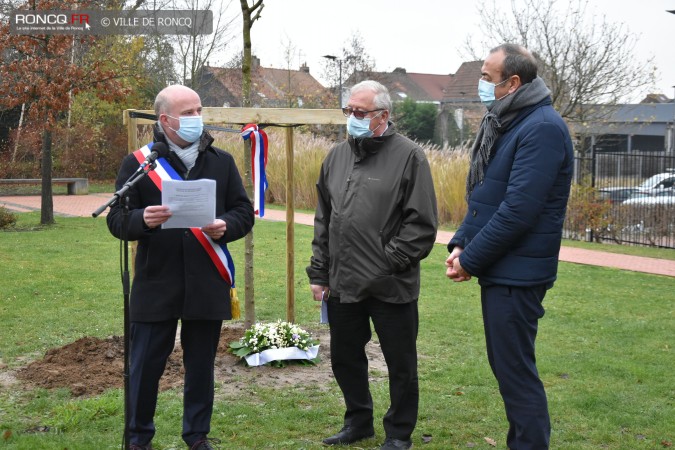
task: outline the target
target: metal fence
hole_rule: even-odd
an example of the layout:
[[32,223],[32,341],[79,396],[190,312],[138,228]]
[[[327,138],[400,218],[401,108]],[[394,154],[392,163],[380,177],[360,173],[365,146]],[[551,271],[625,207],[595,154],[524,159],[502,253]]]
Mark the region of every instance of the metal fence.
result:
[[589,156],[578,156],[575,160],[575,175],[565,223],[564,237],[578,240],[668,248],[675,248],[675,155],[642,152],[634,153],[591,152]]

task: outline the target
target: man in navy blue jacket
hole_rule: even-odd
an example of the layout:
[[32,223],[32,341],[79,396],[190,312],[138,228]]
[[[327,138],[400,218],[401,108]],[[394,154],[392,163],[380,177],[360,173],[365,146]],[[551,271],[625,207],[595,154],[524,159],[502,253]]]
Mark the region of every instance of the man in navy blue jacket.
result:
[[504,44],[491,50],[482,67],[478,90],[481,100],[487,108],[472,150],[470,170],[467,179],[467,215],[448,245],[450,254],[446,261],[446,276],[457,282],[466,281],[476,276],[481,287],[481,299],[488,360],[499,385],[509,424],[507,446],[514,450],[549,449],[550,423],[546,395],[536,367],[535,344],[539,319],[544,315],[543,300],[547,290],[552,287],[556,277],[562,229],[573,171],[573,148],[567,125],[553,108],[549,90],[537,73],[536,61],[530,52],[518,45]]

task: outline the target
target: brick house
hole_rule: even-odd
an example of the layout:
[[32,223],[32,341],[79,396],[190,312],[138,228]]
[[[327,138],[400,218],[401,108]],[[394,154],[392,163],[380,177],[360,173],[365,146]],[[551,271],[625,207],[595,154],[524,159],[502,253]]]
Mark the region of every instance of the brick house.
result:
[[469,142],[474,136],[481,118],[485,111],[477,95],[477,87],[482,61],[464,62],[455,74],[442,75],[434,74],[412,73],[408,72],[403,68],[397,68],[391,72],[367,72],[357,71],[348,78],[344,84],[344,90],[365,79],[374,79],[387,87],[394,102],[411,99],[417,102],[436,104],[438,111],[438,115],[435,127],[435,140],[445,147],[459,145],[460,141]]
[[[310,74],[309,67],[304,64],[297,70],[268,68],[262,67],[258,58],[253,56],[251,67],[251,107],[270,108],[322,108],[330,103],[330,92],[325,88]],[[242,107],[242,75],[241,68],[222,68],[205,66],[201,72],[195,89],[200,95],[203,106],[212,107]]]

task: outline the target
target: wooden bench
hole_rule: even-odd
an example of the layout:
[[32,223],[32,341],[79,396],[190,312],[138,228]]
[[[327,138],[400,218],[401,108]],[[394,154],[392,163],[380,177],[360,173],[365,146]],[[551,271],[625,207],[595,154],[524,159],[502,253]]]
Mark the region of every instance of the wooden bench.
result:
[[[68,195],[84,195],[88,194],[89,187],[88,178],[52,178],[52,184],[67,184],[67,191]],[[41,184],[43,180],[39,179],[0,179],[0,185],[29,184]]]

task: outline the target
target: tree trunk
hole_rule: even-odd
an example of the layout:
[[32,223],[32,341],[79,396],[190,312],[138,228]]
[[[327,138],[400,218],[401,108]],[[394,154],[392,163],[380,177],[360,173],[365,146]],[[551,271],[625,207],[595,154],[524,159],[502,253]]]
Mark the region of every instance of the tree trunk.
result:
[[41,177],[42,175],[41,196],[41,225],[49,225],[54,223],[53,203],[52,180],[52,157],[51,153],[52,143],[52,131],[47,129],[43,131],[42,140]]
[[[242,107],[250,107],[251,63],[251,40],[250,31],[255,19],[251,20],[251,14],[257,6],[249,7],[246,0],[240,0],[243,20],[243,50],[242,73]],[[254,278],[253,272],[254,266],[254,250],[253,229],[245,236],[245,325],[248,329],[255,321]],[[245,189],[249,197],[253,202],[253,189],[251,163],[250,144],[245,143],[243,147],[244,151],[244,181]]]
[[21,110],[17,132],[14,145],[14,149],[12,154],[12,158],[11,160],[13,164],[16,160],[16,157],[20,140],[23,123],[26,103],[22,103]]

